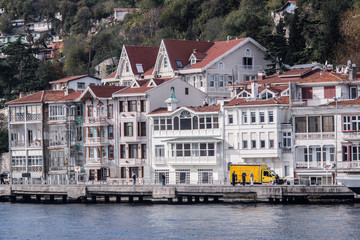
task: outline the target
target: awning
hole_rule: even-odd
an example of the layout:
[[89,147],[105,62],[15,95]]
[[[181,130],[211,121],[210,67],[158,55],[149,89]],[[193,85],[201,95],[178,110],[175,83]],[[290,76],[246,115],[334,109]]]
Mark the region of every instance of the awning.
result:
[[174,138],[166,140],[161,141],[163,142],[174,143],[184,143],[188,142],[192,143],[199,142],[205,143],[212,142],[222,142],[223,140],[219,138],[213,137],[177,137],[179,138]]

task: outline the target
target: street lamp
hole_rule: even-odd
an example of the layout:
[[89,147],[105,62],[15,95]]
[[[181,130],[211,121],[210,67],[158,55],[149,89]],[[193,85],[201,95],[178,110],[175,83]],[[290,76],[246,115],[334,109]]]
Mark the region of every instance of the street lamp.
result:
[[71,132],[70,119],[70,115],[71,109],[75,109],[76,107],[75,105],[67,106],[68,105],[63,105],[63,108],[68,111],[66,111],[66,116],[68,120],[68,145],[66,150],[66,148],[64,149],[67,154],[67,177],[68,185],[70,182],[70,165],[71,159],[70,161],[71,145]]
[[337,144],[338,146],[337,137],[337,123],[338,107],[338,102],[339,98],[335,97],[332,99],[334,99],[336,107],[335,116],[335,183],[337,186],[337,174],[338,166],[337,149]]

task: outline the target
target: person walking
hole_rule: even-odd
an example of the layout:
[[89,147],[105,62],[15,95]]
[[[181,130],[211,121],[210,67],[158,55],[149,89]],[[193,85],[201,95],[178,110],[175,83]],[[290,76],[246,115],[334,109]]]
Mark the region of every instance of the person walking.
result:
[[133,171],[132,175],[133,181],[133,185],[136,185],[136,177],[137,177],[135,173]]
[[1,180],[0,184],[5,184],[4,177],[5,177],[3,172],[2,174],[1,172],[0,177],[0,182]]
[[252,172],[249,172],[250,180],[251,187],[254,183],[254,176]]
[[246,180],[246,173],[245,170],[242,174],[242,180],[243,186],[245,186]]
[[275,185],[279,184],[279,177],[276,173],[275,180]]
[[165,186],[165,174],[162,174],[162,185]]
[[233,171],[232,176],[232,185],[235,186],[236,176],[235,171]]

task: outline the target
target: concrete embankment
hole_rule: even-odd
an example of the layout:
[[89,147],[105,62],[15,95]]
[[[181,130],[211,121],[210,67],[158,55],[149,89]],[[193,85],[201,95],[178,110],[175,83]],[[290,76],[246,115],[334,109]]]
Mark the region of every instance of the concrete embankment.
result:
[[342,186],[234,186],[222,186],[218,185],[204,186],[177,185],[159,186],[150,185],[146,186],[93,185],[92,185],[0,185],[0,201],[21,202],[32,202],[36,203],[49,202],[57,203],[76,202],[82,203],[95,202],[139,202],[162,203],[189,203],[224,202],[228,203],[241,202],[254,202],[297,203],[325,203],[354,202],[358,200],[353,192],[347,188]]

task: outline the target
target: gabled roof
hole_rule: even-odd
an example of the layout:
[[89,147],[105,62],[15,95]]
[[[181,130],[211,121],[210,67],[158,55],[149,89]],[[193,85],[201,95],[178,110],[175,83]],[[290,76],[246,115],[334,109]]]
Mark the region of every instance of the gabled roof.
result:
[[[159,47],[154,47],[136,46],[132,46],[126,45],[123,47],[125,47],[131,66],[132,70],[135,75],[138,75],[143,74],[153,67],[155,64]],[[136,64],[141,64],[144,71],[145,72],[138,72],[138,70],[136,66]]]
[[173,111],[168,111],[167,108],[159,108],[148,114],[152,115],[165,114],[169,114],[175,112],[180,110],[178,109],[188,109],[194,112],[202,113],[207,112],[216,112],[220,111],[220,105],[214,105],[210,106],[188,106],[180,107]]
[[[122,91],[114,95],[116,95],[131,94],[144,93],[163,83],[168,81],[172,79],[170,78],[168,78],[164,79],[154,79],[140,80],[136,80],[137,87],[132,87],[125,89]],[[157,86],[151,86],[150,88],[149,84],[152,80],[156,85]]]
[[32,94],[30,94],[21,98],[16,99],[8,102],[6,103],[7,105],[16,104],[34,103],[41,103],[43,97],[44,91],[40,91]]
[[105,79],[111,79],[115,78],[116,74],[117,71],[114,71],[114,72],[107,76]]
[[266,100],[252,100],[241,98],[235,98],[225,105],[225,107],[232,106],[238,106],[257,105],[272,105],[289,104],[289,96],[283,96],[279,98],[273,98]]
[[213,42],[215,43],[205,52],[202,53],[206,55],[206,56],[203,60],[185,69],[189,69],[202,68],[206,66],[210,63],[216,59],[229,51],[235,47],[242,42],[248,39],[249,38],[241,38],[243,39],[238,39],[226,41]]
[[189,64],[189,59],[191,55],[194,51],[195,49],[199,52],[206,52],[214,43],[215,42],[194,41],[186,40],[164,39],[163,40],[164,44],[166,48],[171,66],[174,71],[177,71],[178,69],[176,62],[176,60],[180,60],[181,61],[183,66],[185,66]]
[[25,96],[21,98],[10,101],[5,104],[9,104],[7,105],[16,104],[37,103],[48,102],[56,101],[60,101],[75,100],[81,95],[82,91],[72,91],[70,88],[69,94],[65,96],[65,91],[61,90],[44,90]]
[[96,86],[92,85],[88,87],[94,95],[99,98],[111,98],[113,93],[114,93],[127,87],[123,86]]
[[[49,82],[51,83],[66,83],[70,81],[85,77],[89,76],[90,77],[89,75],[80,75],[76,76],[72,76],[64,78],[57,80]],[[94,76],[93,78],[95,78]]]
[[60,101],[64,101],[77,100],[79,98],[83,91],[81,90],[77,91],[75,91],[71,93],[70,93],[62,98],[58,100]]

